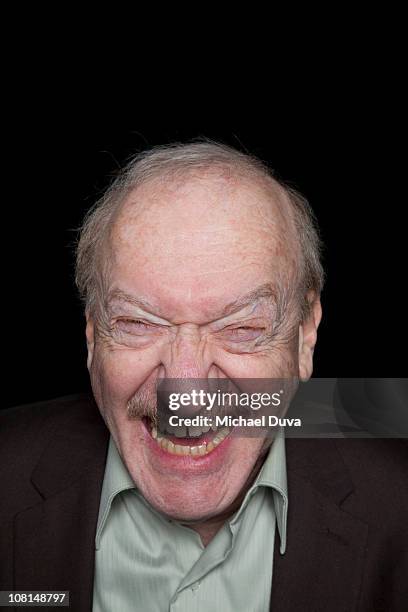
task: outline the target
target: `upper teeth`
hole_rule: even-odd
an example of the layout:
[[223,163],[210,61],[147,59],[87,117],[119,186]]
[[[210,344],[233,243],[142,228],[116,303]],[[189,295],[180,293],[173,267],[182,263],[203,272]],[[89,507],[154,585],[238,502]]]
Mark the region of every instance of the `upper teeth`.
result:
[[[187,431],[189,429],[183,426],[178,427],[174,427],[174,428],[169,425],[167,429],[173,430],[175,436],[180,437],[187,437]],[[172,433],[172,431],[169,431],[169,433]]]
[[206,427],[192,426],[188,427],[182,426],[172,426],[167,423],[162,425],[163,433],[168,433],[177,437],[198,437],[212,429],[213,431],[217,431],[217,426],[213,425],[212,427],[208,426]]

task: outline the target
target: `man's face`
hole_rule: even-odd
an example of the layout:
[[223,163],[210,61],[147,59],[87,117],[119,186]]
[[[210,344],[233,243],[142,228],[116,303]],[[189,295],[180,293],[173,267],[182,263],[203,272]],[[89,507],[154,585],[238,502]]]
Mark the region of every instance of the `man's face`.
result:
[[[188,520],[200,520],[221,514],[229,508],[246,484],[265,445],[265,439],[227,436],[206,454],[193,454],[193,446],[204,445],[191,439],[181,439],[182,453],[176,455],[155,439],[151,421],[141,416],[153,413],[157,379],[260,378],[285,378],[299,375],[299,340],[297,315],[292,316],[293,304],[288,306],[284,322],[278,325],[274,295],[283,280],[291,277],[297,256],[293,244],[293,234],[284,207],[264,189],[250,181],[204,174],[184,182],[164,184],[151,183],[139,188],[129,196],[115,220],[109,246],[110,270],[106,303],[100,316],[88,319],[87,331],[89,355],[88,361],[95,398],[131,476],[144,497],[157,509],[170,517]],[[207,444],[217,433],[211,431],[205,435]]]

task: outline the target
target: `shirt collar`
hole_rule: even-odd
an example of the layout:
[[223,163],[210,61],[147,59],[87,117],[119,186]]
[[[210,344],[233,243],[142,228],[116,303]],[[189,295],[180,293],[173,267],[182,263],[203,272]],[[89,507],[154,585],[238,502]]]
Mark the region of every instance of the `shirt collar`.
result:
[[280,551],[282,555],[286,552],[288,497],[286,462],[285,440],[283,427],[279,427],[269,450],[263,465],[255,481],[247,493],[237,513],[234,517],[232,523],[238,520],[252,496],[261,486],[270,489],[273,496],[276,519],[280,540]]
[[[281,427],[277,433],[262,467],[255,481],[245,496],[240,508],[231,521],[231,527],[238,521],[252,496],[258,488],[263,487],[271,489],[273,496],[277,525],[280,538],[280,553],[284,554],[286,547],[287,519],[288,501],[285,444],[284,431]],[[102,489],[96,535],[95,541],[96,549],[99,549],[102,532],[115,496],[123,491],[136,488],[135,484],[130,475],[120,456],[112,436],[110,436],[104,479]]]
[[114,497],[123,491],[135,488],[135,484],[131,477],[120,456],[112,436],[110,436],[108,450],[105,472],[102,489],[97,527],[96,537],[95,541],[96,549],[99,549],[101,535],[111,507]]

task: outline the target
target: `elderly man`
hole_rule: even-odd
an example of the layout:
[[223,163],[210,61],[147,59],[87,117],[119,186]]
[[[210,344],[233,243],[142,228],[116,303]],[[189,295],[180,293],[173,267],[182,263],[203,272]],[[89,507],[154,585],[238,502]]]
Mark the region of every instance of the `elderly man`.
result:
[[157,381],[308,379],[312,374],[313,356],[321,314],[320,296],[323,280],[318,237],[310,208],[300,194],[276,181],[261,161],[215,142],[198,142],[153,148],[132,160],[88,215],[82,228],[77,255],[77,283],[85,304],[88,365],[94,397],[72,396],[7,411],[1,421],[1,478],[0,585],[2,590],[69,590],[71,607],[76,611],[196,611],[406,610],[402,538],[405,534],[407,457],[400,441],[366,440],[285,440],[282,429],[274,436],[233,436],[230,428],[198,428],[171,433],[157,429]]

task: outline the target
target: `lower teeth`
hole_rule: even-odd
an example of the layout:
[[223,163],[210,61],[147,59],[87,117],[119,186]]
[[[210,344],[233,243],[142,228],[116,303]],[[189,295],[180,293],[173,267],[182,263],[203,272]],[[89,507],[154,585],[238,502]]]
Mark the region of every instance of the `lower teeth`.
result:
[[194,446],[174,444],[173,442],[158,432],[156,427],[153,427],[151,434],[161,448],[171,454],[180,455],[202,456],[208,454],[213,450],[227,437],[230,432],[229,427],[223,427],[210,442]]

